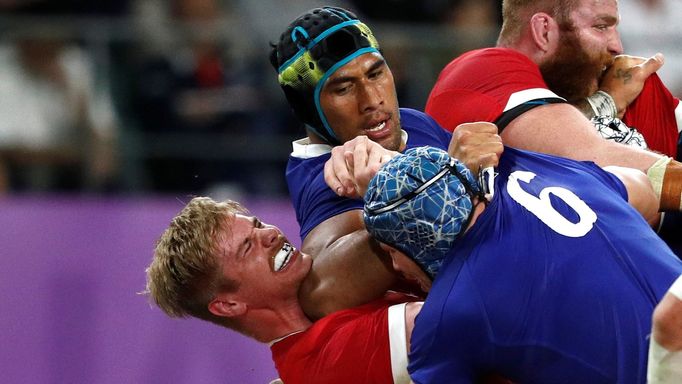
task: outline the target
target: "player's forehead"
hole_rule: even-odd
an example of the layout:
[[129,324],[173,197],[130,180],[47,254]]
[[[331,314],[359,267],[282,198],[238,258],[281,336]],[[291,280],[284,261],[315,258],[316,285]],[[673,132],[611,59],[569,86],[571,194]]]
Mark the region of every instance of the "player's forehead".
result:
[[256,217],[240,213],[231,213],[225,217],[225,222],[218,236],[218,247],[223,254],[230,254],[235,252],[250,234],[256,224],[257,219]]
[[332,73],[327,81],[328,84],[346,80],[362,76],[368,72],[380,67],[386,66],[383,56],[377,52],[370,52],[362,54],[340,67],[333,73]]
[[570,13],[574,23],[588,24],[595,23],[605,23],[611,25],[617,25],[620,19],[618,9],[618,4],[616,0],[579,0],[576,4],[575,9]]

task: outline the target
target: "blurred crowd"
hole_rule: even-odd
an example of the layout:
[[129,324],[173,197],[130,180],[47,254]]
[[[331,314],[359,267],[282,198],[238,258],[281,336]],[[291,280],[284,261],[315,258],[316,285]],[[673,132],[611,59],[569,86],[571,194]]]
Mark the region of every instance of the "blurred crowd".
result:
[[[268,61],[269,42],[278,40],[277,34],[291,20],[309,8],[322,5],[338,5],[353,9],[374,25],[394,73],[402,106],[421,109],[442,65],[465,50],[494,45],[501,19],[499,0],[392,0],[384,2],[287,0],[110,0],[90,1],[0,0],[0,193],[72,193],[133,194],[145,193],[222,194],[238,199],[240,194],[282,196],[287,194],[283,173],[292,140],[304,134],[286,105]],[[622,13],[650,12],[644,17],[627,17],[629,24],[620,26],[628,53],[646,55],[652,44],[637,46],[655,33],[664,33],[659,50],[671,57],[682,55],[682,49],[672,43],[682,35],[680,25],[666,20],[681,11],[676,0],[643,0],[621,3]],[[670,64],[662,75],[676,95],[682,95],[682,71]],[[659,27],[652,29],[650,21],[655,19]],[[637,20],[647,20],[647,25],[637,25]]]

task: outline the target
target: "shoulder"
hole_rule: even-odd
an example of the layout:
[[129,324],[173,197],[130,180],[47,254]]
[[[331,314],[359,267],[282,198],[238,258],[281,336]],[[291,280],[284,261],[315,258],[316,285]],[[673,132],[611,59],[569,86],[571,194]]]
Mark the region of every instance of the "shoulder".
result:
[[[362,306],[336,312],[317,321],[305,332],[291,336],[272,346],[273,358],[284,382],[287,383],[287,377],[281,372],[284,370],[291,373],[292,382],[306,382],[305,378],[316,377],[320,382],[333,383],[360,382],[385,383],[393,382],[391,349],[389,342],[388,312],[393,300],[382,299]],[[366,345],[373,345],[372,349],[367,349]],[[299,378],[304,381],[297,381],[293,378]]]
[[430,116],[423,112],[414,109],[408,108],[399,108],[400,115],[400,119],[402,128],[406,130],[423,130],[427,129],[440,128],[437,122]]
[[[539,73],[539,69],[535,63],[526,56],[520,52],[512,49],[495,47],[476,50],[463,54],[449,63],[444,69],[438,81],[439,83],[443,79],[460,74],[473,74],[471,73],[485,74],[484,78],[490,74],[498,72],[507,73],[521,69],[527,71],[535,72]],[[483,79],[460,79],[459,80],[480,81]]]
[[449,63],[441,73],[428,98],[425,111],[433,116],[443,127],[451,131],[460,123],[475,121],[495,121],[512,104],[531,97],[537,97],[538,92],[548,88],[541,75],[538,67],[529,58],[517,51],[504,48],[488,48],[467,53]]
[[329,157],[329,152],[312,157],[304,158],[291,155],[286,167],[286,178],[290,199],[293,205],[300,228],[300,235],[303,240],[311,230],[326,220],[346,211],[362,208],[362,201],[339,196],[334,193],[326,184],[323,172],[324,164]]
[[330,156],[331,148],[329,145],[319,144],[311,144],[308,138],[304,138],[292,142],[292,151],[289,157],[286,167],[286,178],[290,188],[294,187],[298,191],[297,186],[301,188],[310,183],[322,173],[324,164]]
[[304,189],[312,183],[320,184],[321,175],[322,175],[324,164],[329,157],[329,153],[307,158],[294,156],[293,152],[290,156],[286,166],[286,178],[291,192],[292,187],[295,190]]
[[519,51],[510,48],[496,47],[492,47],[490,48],[485,48],[472,51],[460,56],[464,60],[483,60],[506,61],[515,61],[530,64],[534,63],[525,55]]
[[407,134],[407,144],[408,148],[427,145],[444,149],[447,149],[452,135],[444,129],[430,116],[422,112],[413,109],[405,108],[400,108],[400,119],[402,128]]

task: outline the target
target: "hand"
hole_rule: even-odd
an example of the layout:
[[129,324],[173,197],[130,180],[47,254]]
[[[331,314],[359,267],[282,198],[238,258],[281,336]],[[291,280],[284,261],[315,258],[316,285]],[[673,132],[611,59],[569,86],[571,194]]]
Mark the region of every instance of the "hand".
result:
[[622,118],[626,109],[638,96],[642,90],[645,82],[648,77],[662,67],[664,60],[662,53],[657,54],[649,58],[640,57],[625,55],[616,56],[614,61],[602,77],[599,88],[603,91],[607,92],[614,99],[618,112],[618,117]]
[[467,123],[461,124],[455,128],[448,150],[448,153],[463,163],[476,175],[480,169],[490,167],[495,167],[499,164],[499,159],[504,149],[501,138],[498,134],[497,126],[491,123],[483,122]]
[[353,198],[361,198],[364,194],[371,179],[383,164],[398,154],[398,152],[388,150],[364,136],[359,136],[341,145],[333,148],[330,159],[325,163],[324,172],[325,183],[338,195]]

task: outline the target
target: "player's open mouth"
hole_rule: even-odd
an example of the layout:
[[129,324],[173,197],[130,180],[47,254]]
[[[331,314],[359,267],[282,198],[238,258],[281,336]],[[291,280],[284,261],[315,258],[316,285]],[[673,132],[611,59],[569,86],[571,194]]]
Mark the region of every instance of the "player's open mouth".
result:
[[274,262],[274,271],[277,272],[281,270],[288,265],[288,263],[292,260],[292,256],[295,250],[293,246],[285,242],[282,247],[273,258]]
[[386,120],[384,120],[377,125],[366,130],[369,132],[376,132],[382,130],[385,126],[386,124]]

